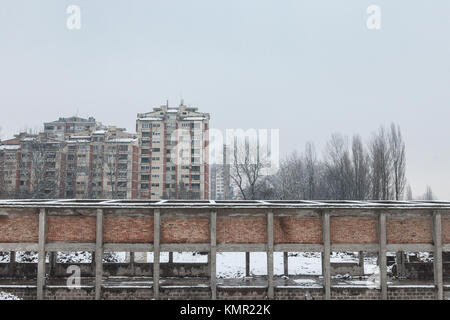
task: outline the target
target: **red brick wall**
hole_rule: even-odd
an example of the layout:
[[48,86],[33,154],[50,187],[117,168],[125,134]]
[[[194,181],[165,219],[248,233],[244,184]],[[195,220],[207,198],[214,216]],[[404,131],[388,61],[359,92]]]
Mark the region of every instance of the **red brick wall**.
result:
[[[217,243],[267,243],[266,217],[219,216],[217,220]],[[115,217],[105,216],[104,235],[105,242],[142,243],[151,243],[153,239],[153,217]],[[163,217],[161,228],[161,242],[166,243],[209,243],[209,217]],[[321,219],[314,217],[274,217],[274,243],[322,243]],[[48,216],[48,241],[64,241],[95,242],[96,218],[92,216]],[[377,218],[369,217],[331,217],[331,243],[377,243]],[[387,217],[387,243],[432,243],[432,217]],[[0,217],[0,242],[38,242],[38,215],[35,216],[19,216]],[[450,243],[450,218],[443,218],[443,243]]]
[[388,218],[386,223],[387,225],[387,243],[432,243],[432,218],[414,218],[410,217],[408,218]]
[[267,243],[267,225],[265,217],[217,217],[217,243]]
[[47,241],[58,241],[91,242],[95,242],[96,236],[96,217],[79,217],[57,216],[49,216],[48,219],[48,226]]
[[333,243],[351,243],[360,244],[377,243],[378,239],[377,228],[377,224],[378,222],[376,218],[366,218],[344,217],[331,217],[330,220],[331,229],[330,234],[332,244]]
[[445,243],[450,243],[450,218],[442,218],[442,242]]
[[110,242],[117,243],[121,242],[126,243],[152,243],[153,239],[154,221],[153,217],[104,217],[104,242]]
[[274,217],[274,242],[277,243],[314,243],[314,244],[322,242],[322,224],[320,218],[305,218],[283,217]]
[[3,216],[5,217],[0,216],[0,242],[38,242],[38,215],[34,216],[12,217]]
[[209,235],[209,218],[161,218],[161,243],[209,243],[210,236]]

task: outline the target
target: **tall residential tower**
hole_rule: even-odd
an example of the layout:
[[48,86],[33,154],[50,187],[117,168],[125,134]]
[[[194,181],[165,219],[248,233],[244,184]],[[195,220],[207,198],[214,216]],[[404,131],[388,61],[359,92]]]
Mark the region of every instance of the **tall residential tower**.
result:
[[150,112],[137,115],[136,129],[139,141],[139,154],[138,197],[142,199],[209,199],[209,152],[208,148],[209,113],[199,113],[197,108],[184,106],[182,102],[179,107],[169,107],[168,104],[154,109]]

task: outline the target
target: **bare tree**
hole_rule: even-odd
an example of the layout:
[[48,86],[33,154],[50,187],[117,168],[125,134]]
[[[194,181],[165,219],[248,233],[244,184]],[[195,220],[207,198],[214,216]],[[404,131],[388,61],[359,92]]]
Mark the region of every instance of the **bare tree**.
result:
[[424,199],[422,200],[426,200],[430,201],[435,200],[435,196],[430,186],[428,186],[427,185],[426,190],[422,198]]
[[406,188],[406,200],[413,200],[412,188],[411,187],[409,183]]
[[325,158],[324,162],[325,168],[325,178],[329,186],[328,195],[330,199],[343,200],[352,198],[351,194],[353,181],[353,173],[352,164],[346,140],[341,134],[333,134],[330,141],[328,143],[324,154]]
[[364,200],[369,197],[370,187],[370,173],[369,160],[368,156],[365,151],[362,141],[359,135],[354,135],[352,142],[352,157],[354,174],[353,175],[354,180],[353,187],[352,198],[358,200]]
[[387,200],[392,199],[391,185],[392,181],[392,158],[389,146],[389,138],[384,127],[380,127],[379,132],[373,135],[373,137],[369,145],[371,172],[372,199],[377,200]]
[[405,171],[406,161],[405,148],[405,144],[402,139],[401,131],[399,126],[392,123],[391,126],[391,131],[389,136],[390,150],[392,158],[393,182],[393,191],[395,196],[395,200],[400,200],[404,190],[406,182]]
[[317,195],[317,189],[318,179],[317,174],[318,170],[317,165],[318,167],[318,162],[316,154],[314,145],[311,141],[306,144],[304,158],[306,182],[306,192],[305,199],[315,199]]
[[276,188],[277,198],[282,199],[289,200],[300,199],[304,198],[304,194],[306,183],[305,167],[303,163],[303,159],[294,151],[293,153],[281,162],[279,171],[276,175],[273,180],[277,187]]
[[231,169],[230,176],[235,185],[239,190],[240,194],[243,199],[255,199],[260,185],[258,183],[263,176],[263,170],[267,165],[267,160],[260,151],[259,141],[256,145],[250,144],[247,138],[244,143],[240,144],[237,143],[237,139],[235,139],[233,148]]

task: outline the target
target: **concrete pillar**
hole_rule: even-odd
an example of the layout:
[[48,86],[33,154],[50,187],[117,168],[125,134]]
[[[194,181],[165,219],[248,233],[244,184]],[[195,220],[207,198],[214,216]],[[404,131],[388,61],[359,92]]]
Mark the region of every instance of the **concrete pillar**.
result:
[[379,215],[379,231],[378,229],[379,237],[379,256],[378,258],[380,270],[380,279],[381,295],[381,299],[387,300],[387,278],[386,243],[386,215],[383,211]]
[[37,283],[37,300],[43,300],[43,291],[45,283],[45,261],[46,256],[45,252],[46,232],[47,228],[46,210],[42,208],[39,213],[39,219],[38,250]]
[[245,252],[245,274],[248,278],[250,275],[250,252]]
[[103,246],[103,209],[97,209],[96,222],[96,238],[95,261],[95,300],[101,300],[101,287],[103,275],[103,251],[104,253]]
[[361,275],[364,275],[364,253],[363,251],[359,251],[358,254],[359,263],[360,271]]
[[56,263],[57,257],[57,252],[50,252],[49,255],[49,274],[51,277],[55,276]]
[[400,251],[396,252],[396,258],[397,272],[397,276],[403,277],[406,275],[405,264],[405,256],[404,251]]
[[274,299],[274,280],[273,278],[274,274],[273,253],[274,247],[273,224],[274,217],[273,216],[273,212],[269,211],[267,215],[267,261],[268,283],[268,298],[270,299]]
[[153,289],[154,299],[159,299],[159,290],[160,268],[160,225],[161,221],[160,216],[160,209],[155,209],[154,212],[154,251],[153,274]]
[[209,263],[210,269],[210,278],[211,298],[212,300],[216,300],[217,296],[216,277],[216,245],[217,247],[216,238],[216,225],[217,213],[214,211],[211,212],[210,221],[210,256],[209,254],[210,259]]
[[442,249],[442,228],[441,213],[437,211],[433,215],[433,231],[434,253],[434,279],[435,285],[437,289],[437,300],[443,300],[443,272]]
[[322,230],[323,242],[324,250],[322,256],[322,266],[323,282],[325,293],[325,300],[331,299],[331,271],[330,258],[331,252],[330,229],[330,214],[325,211],[322,215]]
[[283,252],[283,258],[284,274],[286,276],[288,276],[288,252]]
[[12,277],[14,277],[16,272],[16,253],[15,251],[11,251],[10,254],[9,271],[9,275]]
[[133,276],[135,276],[135,254],[134,252],[130,252],[129,255],[129,262],[131,271]]

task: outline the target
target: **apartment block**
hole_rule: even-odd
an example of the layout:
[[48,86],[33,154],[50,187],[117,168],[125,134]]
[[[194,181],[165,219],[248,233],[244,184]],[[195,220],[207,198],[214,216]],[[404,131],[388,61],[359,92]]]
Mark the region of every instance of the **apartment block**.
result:
[[123,129],[112,126],[108,127],[92,127],[88,126],[86,131],[78,131],[77,133],[60,135],[45,131],[36,135],[22,133],[9,140],[3,141],[0,146],[0,197],[9,198],[74,198],[79,199],[94,198],[137,198],[137,183],[138,141],[135,134],[128,133]]
[[76,117],[60,118],[56,121],[48,122],[44,123],[44,132],[47,136],[59,139],[60,140],[64,140],[68,138],[72,135],[78,134],[82,132],[90,132],[97,128],[102,126],[101,123],[96,122],[95,118],[91,117],[87,119]]
[[209,149],[208,145],[209,139],[208,135],[210,114],[199,112],[197,108],[187,107],[182,103],[177,107],[169,107],[168,104],[154,109],[150,112],[138,114],[136,124],[140,152],[138,162],[138,198],[147,199],[173,198],[178,199],[209,199]]
[[88,198],[92,199],[101,198],[123,199],[130,198],[135,198],[137,193],[137,168],[138,146],[137,138],[133,135],[115,127],[109,127],[105,130],[95,130],[87,135],[83,134],[75,135],[70,136],[62,150],[62,157],[65,163],[61,190],[64,198]]

